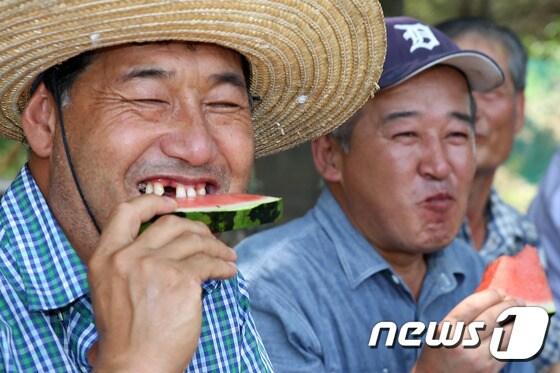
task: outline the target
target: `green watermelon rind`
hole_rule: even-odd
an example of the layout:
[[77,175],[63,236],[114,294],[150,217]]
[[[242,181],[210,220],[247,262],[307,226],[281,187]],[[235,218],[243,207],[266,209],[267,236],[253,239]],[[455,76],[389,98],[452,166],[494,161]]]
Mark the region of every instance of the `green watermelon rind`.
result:
[[555,315],[556,313],[556,308],[554,302],[549,302],[551,303],[543,304],[532,304],[532,306],[537,306],[542,308],[546,310],[547,313],[551,316]]
[[[217,233],[235,230],[253,228],[265,224],[274,223],[279,221],[283,214],[283,202],[281,198],[273,197],[265,197],[255,201],[219,206],[213,206],[202,208],[196,211],[189,209],[179,209],[172,214],[177,216],[204,223],[213,233]],[[157,217],[141,225],[140,233],[142,232],[157,219]]]

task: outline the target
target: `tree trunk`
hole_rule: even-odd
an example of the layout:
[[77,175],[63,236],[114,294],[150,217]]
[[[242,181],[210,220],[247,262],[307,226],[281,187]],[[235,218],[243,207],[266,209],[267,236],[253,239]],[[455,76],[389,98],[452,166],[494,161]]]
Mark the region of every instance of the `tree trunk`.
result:
[[[381,0],[380,2],[382,6],[385,16],[399,16],[404,14],[404,0]],[[417,1],[419,0],[415,0],[413,1]]]

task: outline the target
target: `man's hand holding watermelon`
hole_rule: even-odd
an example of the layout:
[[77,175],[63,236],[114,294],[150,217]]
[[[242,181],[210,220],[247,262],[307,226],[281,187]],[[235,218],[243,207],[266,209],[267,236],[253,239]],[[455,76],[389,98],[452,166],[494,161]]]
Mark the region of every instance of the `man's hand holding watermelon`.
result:
[[[508,308],[516,306],[523,305],[523,302],[511,298],[500,291],[492,289],[488,289],[469,296],[454,308],[444,319],[455,325],[460,321],[465,322],[465,327],[472,321],[483,321],[486,329],[479,331],[480,345],[475,348],[465,348],[460,345],[455,348],[437,348],[425,347],[413,371],[415,373],[442,373],[451,372],[460,373],[464,372],[469,373],[474,372],[489,373],[498,372],[506,364],[497,360],[490,354],[490,342],[493,330],[497,325],[496,320],[499,314]],[[513,324],[504,325],[504,344],[508,343],[512,330]],[[466,330],[463,338],[472,338]]]
[[[200,335],[202,298],[200,284],[210,279],[226,279],[236,275],[235,252],[213,236],[204,224],[170,215],[160,218],[139,236],[140,224],[157,215],[173,212],[176,207],[176,201],[170,198],[151,195],[138,197],[117,207],[102,234],[98,246],[89,262],[89,277],[98,331],[102,341],[89,356],[98,371],[117,371],[122,368],[133,369],[138,372],[171,371],[182,371],[193,355]],[[157,365],[150,365],[146,362],[157,362]]]

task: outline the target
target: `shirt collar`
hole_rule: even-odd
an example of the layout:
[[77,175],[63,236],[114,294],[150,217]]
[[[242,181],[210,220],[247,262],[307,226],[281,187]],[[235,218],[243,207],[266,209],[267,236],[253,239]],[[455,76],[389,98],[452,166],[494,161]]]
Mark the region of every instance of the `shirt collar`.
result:
[[324,188],[313,211],[314,216],[331,240],[336,251],[339,261],[352,288],[355,288],[372,275],[376,273],[390,268],[388,264],[377,252],[357,229],[353,225],[348,219],[338,203],[327,188]]
[[[328,189],[325,187],[313,211],[314,216],[331,240],[333,244],[344,272],[353,290],[371,276],[384,270],[394,273],[386,261],[354,226],[349,220],[338,203]],[[428,263],[428,271],[434,271],[451,274],[464,274],[465,270],[460,255],[456,250],[472,250],[467,246],[456,239],[447,247],[429,256]],[[451,282],[450,286],[454,287],[455,283]]]
[[57,309],[65,306],[88,293],[87,271],[51,212],[48,205],[26,165],[24,167],[4,195],[0,204],[0,221],[6,231],[12,253],[17,260],[19,273],[22,280],[26,298],[27,306],[31,311]]
[[525,235],[517,219],[518,215],[514,212],[511,211],[511,207],[504,202],[494,188],[492,188],[486,212],[488,217],[488,221],[494,224],[497,229],[496,229],[500,235],[504,236],[505,233],[510,234],[517,239],[520,240],[524,239]]
[[[513,255],[519,251],[526,243],[534,245],[538,245],[538,237],[536,229],[532,223],[518,212],[514,208],[503,201],[495,189],[492,187],[485,212],[487,220],[487,230],[485,240],[479,252],[483,257],[486,262],[488,262],[503,254]],[[466,218],[458,236],[472,246],[472,234]]]
[[464,260],[465,257],[464,252],[474,250],[462,240],[455,238],[448,246],[443,249],[430,254],[427,261],[428,267],[428,272],[434,271],[437,273],[444,273],[456,275],[459,274],[465,275],[467,272],[473,270],[470,268],[466,268]]

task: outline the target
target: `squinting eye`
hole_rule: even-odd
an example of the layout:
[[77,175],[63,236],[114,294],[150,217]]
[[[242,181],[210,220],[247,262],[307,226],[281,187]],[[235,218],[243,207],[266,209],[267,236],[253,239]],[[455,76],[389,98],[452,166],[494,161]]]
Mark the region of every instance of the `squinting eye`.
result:
[[395,138],[401,137],[402,138],[411,138],[416,137],[416,133],[414,132],[400,132],[402,133],[398,133],[393,136]]
[[145,104],[160,104],[158,105],[164,104],[168,104],[168,102],[163,100],[157,99],[134,99],[133,102]]
[[219,112],[233,112],[242,109],[242,106],[234,102],[222,101],[224,102],[215,102],[207,103],[207,105],[211,110]]
[[462,132],[454,132],[449,135],[453,137],[464,138],[468,138],[470,137],[469,134]]

